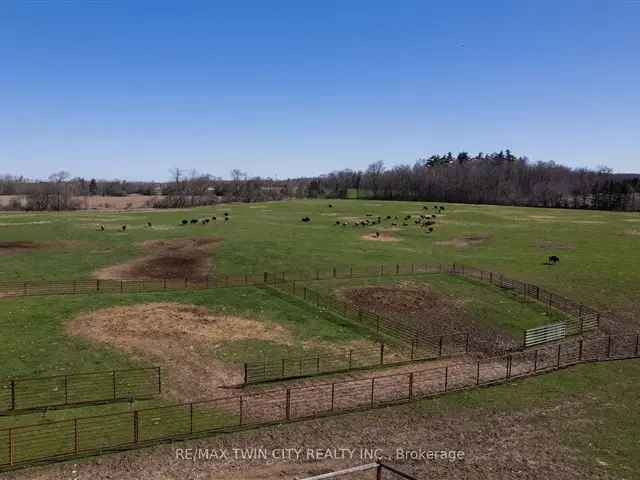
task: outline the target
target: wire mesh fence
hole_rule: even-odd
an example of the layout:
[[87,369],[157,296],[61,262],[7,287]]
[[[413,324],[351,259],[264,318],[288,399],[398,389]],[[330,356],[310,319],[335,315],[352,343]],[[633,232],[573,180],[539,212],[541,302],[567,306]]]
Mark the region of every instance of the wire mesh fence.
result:
[[121,400],[140,399],[149,398],[162,392],[161,372],[159,367],[148,368],[104,371],[42,377],[20,378],[9,379],[0,382],[0,415],[4,415],[28,411],[86,404],[113,402]]
[[496,384],[585,362],[639,357],[640,335],[622,335],[587,339],[578,339],[469,363],[460,362],[445,366],[347,381],[283,388],[221,398],[206,401],[135,410],[113,414],[64,420],[50,423],[17,427],[0,430],[0,469],[11,469],[39,462],[65,459],[83,455],[150,445],[163,441],[185,439],[191,436],[331,415],[410,401],[483,385]]
[[414,339],[409,345],[395,346],[389,346],[382,343],[378,346],[358,349],[347,349],[330,353],[273,359],[267,359],[257,362],[244,362],[244,383],[249,384],[305,377],[330,373],[336,373],[378,367],[398,365],[412,362],[439,358],[468,352],[469,344],[469,334],[462,333],[423,338],[421,343]]
[[395,467],[380,463],[371,463],[350,468],[305,478],[301,480],[324,480],[337,478],[343,480],[418,480],[417,478],[406,473]]

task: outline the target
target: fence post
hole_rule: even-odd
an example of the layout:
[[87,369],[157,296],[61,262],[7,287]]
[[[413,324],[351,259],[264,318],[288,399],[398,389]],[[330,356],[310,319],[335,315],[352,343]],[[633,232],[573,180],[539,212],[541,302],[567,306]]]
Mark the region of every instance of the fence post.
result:
[[410,360],[412,361],[414,360],[415,350],[415,345],[416,341],[414,339],[411,343],[411,353]]
[[638,356],[640,352],[640,335],[639,333],[636,337],[635,355],[633,356]]
[[611,343],[612,338],[610,334],[608,337],[607,348],[607,358],[610,358],[611,354]]
[[561,355],[561,348],[562,344],[558,344],[557,362],[557,366],[558,368],[560,367]]
[[375,381],[375,377],[373,377],[371,383],[371,405],[373,408],[374,404],[374,395]]
[[353,369],[352,368],[352,350],[350,350],[349,353],[349,370]]
[[268,272],[263,272],[263,283],[266,284],[268,283]]
[[448,364],[445,368],[445,372],[444,387],[444,392],[448,391],[447,390],[448,384]]
[[317,373],[320,373],[320,355],[318,355],[317,358],[316,363]]
[[537,370],[538,358],[538,354],[539,350],[537,349],[535,350],[534,361],[534,374]]
[[193,403],[190,403],[190,409],[189,407],[190,413],[189,411],[190,419],[190,423],[189,421],[190,427],[190,434],[193,434],[194,429],[193,428]]
[[443,336],[441,335],[439,339],[439,355],[437,356],[441,357],[442,356],[443,346]]
[[413,400],[414,395],[413,392],[414,374],[412,371],[409,375],[409,399],[412,400]]
[[15,449],[13,435],[13,429],[9,427],[9,464],[12,466],[14,463],[15,453]]
[[512,356],[510,353],[509,356],[507,358],[507,379],[510,379],[511,375],[512,361]]
[[100,290],[100,281],[98,278],[96,281],[96,291],[99,292]]
[[578,357],[579,361],[582,361],[583,353],[583,339],[580,339],[579,342],[579,355]]
[[115,369],[112,373],[112,380],[113,394],[113,398],[115,401],[117,397],[116,388],[116,372]]
[[384,345],[385,344],[381,343],[380,348],[380,365],[384,365]]
[[68,375],[65,375],[64,378],[64,392],[65,402],[64,400],[65,405],[68,404]]
[[244,384],[247,384],[248,380],[248,367],[246,361],[244,364]]
[[470,337],[468,332],[466,335],[465,349],[465,353],[468,353],[469,351]]
[[15,410],[16,406],[15,386],[15,380],[11,380],[11,410]]
[[[286,364],[286,358],[282,358],[281,373],[281,377],[285,378]],[[266,365],[266,360],[265,363]]]
[[157,368],[157,373],[158,389],[158,393],[161,394],[162,392],[161,370],[161,368],[159,365]]
[[286,416],[286,420],[290,420],[291,416],[290,414],[291,412],[291,389],[287,387],[286,394],[286,404],[285,408]]
[[243,425],[243,401],[243,397],[244,396],[240,395],[239,400],[239,425]]
[[335,383],[332,383],[331,386],[331,404],[330,411],[332,411],[333,413],[334,407],[335,389]]
[[396,264],[396,275],[399,275],[400,271],[400,265],[398,264]]
[[479,385],[480,383],[480,360],[478,360],[477,363],[477,376],[476,385]]
[[134,443],[138,443],[139,441],[139,423],[138,412],[136,409],[134,412],[133,424],[134,430]]
[[120,282],[120,293],[122,293],[124,289],[124,284],[122,283],[124,283],[122,279]]
[[79,451],[79,441],[78,424],[78,418],[74,418],[74,453],[77,455]]

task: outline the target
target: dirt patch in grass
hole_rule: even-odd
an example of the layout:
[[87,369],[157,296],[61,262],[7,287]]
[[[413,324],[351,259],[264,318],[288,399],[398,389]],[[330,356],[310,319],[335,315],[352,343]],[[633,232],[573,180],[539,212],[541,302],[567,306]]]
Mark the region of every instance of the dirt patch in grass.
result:
[[381,231],[377,236],[373,233],[362,235],[360,238],[363,240],[373,241],[386,242],[398,242],[402,240],[398,238],[392,233],[388,231]]
[[101,279],[172,279],[187,278],[195,280],[205,279],[211,268],[209,253],[211,247],[221,242],[222,238],[214,237],[197,237],[172,240],[150,240],[142,243],[142,247],[155,253],[121,264],[104,268],[95,273],[95,277]]
[[[395,464],[397,469],[422,479],[455,480],[517,479],[528,480],[547,478],[557,480],[579,480],[587,478],[611,478],[602,467],[588,465],[581,461],[579,452],[567,444],[563,437],[565,429],[590,421],[579,400],[571,403],[532,409],[526,412],[507,412],[490,409],[466,409],[449,413],[422,408],[428,402],[301,422],[285,426],[278,426],[209,437],[204,439],[87,459],[78,464],[70,462],[21,471],[15,474],[16,480],[42,480],[55,478],[134,479],[142,480],[188,478],[207,480],[256,480],[302,478],[369,463],[358,455],[365,451],[374,451],[391,459],[387,463]],[[326,450],[333,448],[354,449],[354,457],[314,459],[304,455],[288,460],[252,458],[243,460],[232,455],[232,448],[251,449],[262,446],[269,451],[295,447]],[[396,449],[407,451],[464,451],[464,459],[452,462],[446,459],[432,460],[396,460]],[[206,449],[212,451],[229,451],[229,459],[186,461],[178,456],[178,448]],[[375,478],[375,473],[364,474],[344,478]]]
[[576,249],[575,244],[558,241],[550,240],[540,240],[536,242],[536,246],[541,249],[549,250],[572,251]]
[[627,230],[624,232],[628,235],[633,236],[640,236],[640,230],[630,229],[632,230]]
[[474,349],[492,355],[517,346],[516,342],[511,336],[495,327],[480,324],[467,313],[464,307],[464,299],[457,299],[434,292],[429,286],[417,285],[408,282],[402,285],[386,286],[373,286],[352,289],[344,288],[337,292],[338,297],[351,303],[364,310],[372,312],[393,320],[412,329],[419,328],[428,335],[438,336],[458,332],[469,333],[473,340]]
[[472,246],[478,245],[483,243],[490,238],[489,235],[483,235],[477,235],[461,237],[456,237],[448,240],[438,241],[432,242],[436,245],[445,246],[452,246],[458,248],[466,248]]
[[45,247],[44,244],[31,241],[0,241],[0,255],[5,254],[9,254],[19,252],[29,251],[41,249]]
[[72,335],[109,345],[134,356],[161,366],[167,381],[163,383],[169,396],[176,400],[183,401],[211,398],[221,394],[219,387],[237,385],[242,382],[242,370],[240,365],[229,365],[214,358],[211,352],[228,342],[250,339],[266,340],[288,345],[292,342],[290,333],[281,326],[240,317],[215,315],[204,307],[172,303],[153,303],[148,304],[107,308],[79,316],[67,324],[67,332]]

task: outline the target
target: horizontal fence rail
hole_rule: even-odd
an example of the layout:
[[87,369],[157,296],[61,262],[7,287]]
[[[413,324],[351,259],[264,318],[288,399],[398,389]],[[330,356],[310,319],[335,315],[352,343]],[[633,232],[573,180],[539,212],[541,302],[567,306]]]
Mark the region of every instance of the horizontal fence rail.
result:
[[640,335],[624,335],[587,339],[578,339],[469,363],[460,363],[410,372],[346,381],[268,390],[198,402],[136,410],[100,416],[77,418],[0,430],[0,469],[12,469],[41,462],[67,459],[84,455],[135,448],[165,441],[186,439],[194,436],[313,418],[407,402],[485,385],[497,384],[586,362],[639,357]]
[[[560,334],[558,329],[551,328],[529,332],[523,332],[523,346],[528,347],[588,331],[598,329],[600,322],[600,313],[589,307],[535,285],[506,277],[502,274],[457,264],[448,265],[411,264],[407,265],[395,264],[388,265],[356,266],[340,266],[321,270],[232,275],[221,274],[194,279],[124,280],[109,280],[91,279],[64,281],[40,281],[0,282],[0,298],[40,295],[80,294],[93,293],[130,293],[153,292],[168,290],[196,290],[242,286],[275,285],[282,283],[293,283],[295,290],[295,281],[306,281],[428,274],[432,273],[445,273],[482,281],[493,285],[527,299],[531,299],[559,310],[571,317],[565,323],[564,335]],[[401,330],[404,328],[396,323],[385,327]]]
[[454,264],[449,270],[450,274],[482,281],[506,290],[510,290],[514,294],[520,296],[525,300],[531,299],[556,309],[570,317],[565,321],[525,330],[523,341],[523,346],[528,347],[559,340],[571,335],[581,334],[588,331],[595,330],[599,327],[601,314],[596,310],[549,291],[539,286],[508,278],[502,274]]
[[350,303],[338,300],[329,295],[324,295],[308,287],[299,285],[294,281],[277,281],[272,286],[287,294],[296,296],[318,307],[330,310],[350,320],[367,328],[378,336],[385,335],[402,341],[413,346],[415,355],[424,358],[432,358],[468,352],[470,339],[469,334],[457,332],[445,335],[432,335],[427,332],[425,326],[417,326],[411,323],[397,319],[387,318],[372,312],[364,310]]
[[372,463],[332,472],[305,478],[301,480],[323,480],[339,478],[340,479],[347,477],[353,479],[353,475],[358,475],[358,478],[363,478],[359,474],[363,472],[369,472],[372,474],[369,478],[372,480],[418,480],[418,479],[393,467],[380,463]]
[[454,334],[433,337],[431,343],[419,343],[415,340],[408,346],[401,348],[395,346],[389,347],[382,343],[376,347],[357,349],[346,349],[339,352],[293,357],[286,357],[258,362],[248,362],[244,364],[244,384],[250,384],[305,377],[331,373],[337,373],[370,368],[399,365],[411,362],[428,360],[456,354],[467,353],[469,344],[468,334]]
[[150,368],[104,371],[43,377],[21,378],[10,379],[0,382],[0,416],[23,412],[69,406],[78,406],[84,404],[105,403],[125,400],[151,398],[161,392],[161,372],[159,367]]

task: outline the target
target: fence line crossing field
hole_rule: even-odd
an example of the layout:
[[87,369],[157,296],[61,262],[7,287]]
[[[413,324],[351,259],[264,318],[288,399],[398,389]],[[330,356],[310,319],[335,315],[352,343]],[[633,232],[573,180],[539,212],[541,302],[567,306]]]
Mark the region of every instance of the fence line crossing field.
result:
[[[73,429],[79,423],[87,434],[87,452],[99,447],[92,429],[99,429],[95,419],[110,414],[116,423],[105,444],[143,444],[167,437],[167,425],[156,423],[155,409],[175,408],[175,434],[187,434],[184,405],[215,398],[247,398],[240,414],[236,404],[196,407],[196,424],[229,426],[263,423],[307,416],[299,412],[312,407],[300,397],[286,398],[288,389],[322,390],[322,403],[327,399],[326,385],[353,385],[354,391],[341,396],[367,405],[413,397],[411,373],[436,368],[446,372],[446,397],[419,401],[412,407],[391,407],[383,412],[419,422],[426,412],[443,426],[457,415],[524,415],[537,410],[570,424],[566,434],[556,435],[575,470],[594,477],[610,475],[628,478],[640,468],[638,443],[630,440],[637,432],[640,418],[630,405],[640,393],[637,358],[581,367],[493,388],[450,393],[467,382],[485,359],[514,353],[521,361],[503,366],[509,377],[545,369],[541,361],[565,365],[591,352],[579,351],[577,345],[596,345],[595,357],[636,357],[640,290],[638,213],[625,213],[449,204],[437,211],[431,203],[354,200],[293,200],[255,204],[227,204],[183,210],[110,212],[0,213],[0,403],[10,408],[12,401],[24,401],[23,413],[0,415],[0,431],[21,432],[7,453],[8,463],[27,464],[41,443],[51,445],[51,455],[74,453]],[[92,402],[67,402],[64,397],[78,373],[103,372]],[[526,347],[566,338],[574,348],[534,359]],[[19,296],[19,290],[42,282],[59,282],[61,294]],[[142,395],[131,394],[135,381],[120,383],[113,371],[157,372],[163,373],[136,377]],[[34,389],[33,398],[20,397],[19,378],[53,378]],[[430,354],[418,354],[418,338],[446,338],[462,334],[456,341],[429,340]],[[39,437],[29,425],[60,424],[60,431]],[[523,283],[505,285],[484,275],[491,271]],[[440,271],[408,272],[410,265],[447,266]],[[395,328],[384,331],[363,320],[364,314]],[[351,421],[368,425],[374,414],[354,413]],[[68,294],[68,285],[90,285],[86,293]],[[433,223],[430,232],[415,221],[427,216]],[[341,358],[337,366],[321,368],[321,360]],[[504,372],[487,369],[482,376],[489,377],[504,378]],[[532,384],[537,389],[536,400],[526,401]],[[354,352],[367,352],[353,369]],[[373,403],[366,387],[375,376]],[[230,436],[260,437],[259,430]],[[561,408],[567,401],[579,406],[568,412]],[[288,425],[286,436],[306,426]],[[239,279],[233,288],[223,288],[230,278]],[[607,345],[596,339],[625,338]],[[128,412],[147,412],[134,421]],[[367,276],[335,274],[371,271]],[[451,265],[478,267],[464,272]],[[578,321],[585,329],[566,329]],[[23,457],[10,457],[18,446]],[[113,384],[124,393],[111,395]],[[483,444],[473,447],[479,459]],[[554,292],[541,300],[540,291]],[[286,272],[302,272],[297,279]],[[312,359],[303,369],[301,359]],[[251,407],[260,394],[260,406]]]

